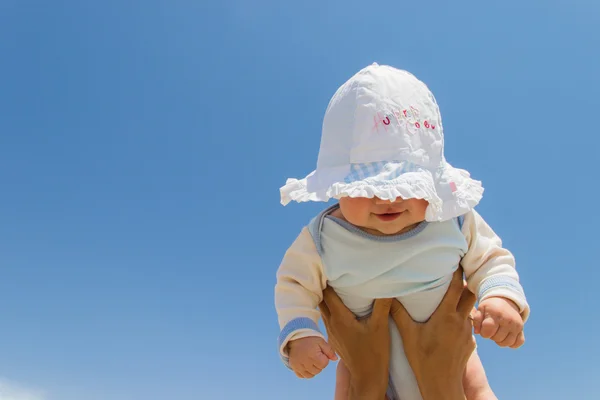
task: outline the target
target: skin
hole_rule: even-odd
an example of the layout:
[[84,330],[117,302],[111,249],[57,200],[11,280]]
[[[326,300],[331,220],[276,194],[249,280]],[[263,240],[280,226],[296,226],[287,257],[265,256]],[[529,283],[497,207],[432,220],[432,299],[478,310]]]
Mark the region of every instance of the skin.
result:
[[517,305],[510,300],[497,297],[491,297],[481,302],[473,316],[474,332],[485,338],[490,339],[496,342],[500,347],[509,347],[515,349],[520,347],[524,344],[525,340],[523,329],[524,323]]
[[[344,360],[337,372],[338,380],[348,380],[349,384],[345,394],[337,398],[347,400],[384,400],[387,387],[390,342],[388,327],[389,316],[391,316],[404,340],[404,347],[407,358],[415,374],[423,400],[465,400],[465,391],[462,378],[475,348],[470,313],[475,302],[475,296],[464,287],[461,269],[454,274],[450,287],[441,303],[428,321],[423,323],[415,322],[401,304],[395,299],[379,299],[375,301],[373,312],[368,318],[359,320],[346,308],[333,289],[327,288],[324,293],[324,299],[320,307],[325,326],[333,346]],[[488,395],[493,396],[490,390]]]
[[[488,383],[482,363],[476,351],[474,351],[468,360],[465,371],[463,375],[463,384],[464,396],[468,399],[474,399],[497,400],[497,398],[490,387]],[[334,400],[346,400],[350,397],[351,387],[351,375],[344,362],[338,363],[336,374],[336,379],[335,396]],[[423,388],[423,383],[419,383],[419,387]],[[445,387],[451,387],[446,382]],[[431,386],[426,386],[425,389],[429,388],[431,390]],[[470,380],[465,378],[470,376]]]
[[[403,337],[404,347],[408,361],[415,374],[424,400],[435,399],[465,398],[465,389],[463,385],[466,368],[475,348],[475,343],[472,333],[472,321],[470,316],[475,302],[475,295],[465,288],[462,273],[460,269],[453,277],[450,287],[443,300],[429,320],[425,323],[418,323],[412,320],[409,314],[399,302],[394,303],[391,312],[392,317]],[[485,380],[484,392],[474,394],[477,398],[486,399],[495,398]]]
[[345,365],[352,379],[349,383],[346,398],[369,400],[373,399],[383,400],[388,384],[388,372],[390,355],[389,316],[392,304],[392,299],[379,299],[375,301],[372,313],[368,318],[359,320],[343,303],[332,288],[327,287],[323,294],[323,301],[319,306],[329,339],[336,351],[344,361]]
[[332,214],[335,216],[346,221],[370,234],[381,236],[384,235],[393,235],[403,233],[413,229],[416,225],[425,220],[425,213],[428,206],[428,201],[421,199],[410,199],[406,200],[398,199],[394,201],[384,200],[377,198],[356,198],[344,197],[339,200],[339,208]]
[[290,367],[299,378],[310,379],[322,371],[329,363],[329,361],[336,361],[338,358],[332,346],[323,339],[319,337],[307,337],[309,338],[300,339],[292,341],[288,344],[289,360]]

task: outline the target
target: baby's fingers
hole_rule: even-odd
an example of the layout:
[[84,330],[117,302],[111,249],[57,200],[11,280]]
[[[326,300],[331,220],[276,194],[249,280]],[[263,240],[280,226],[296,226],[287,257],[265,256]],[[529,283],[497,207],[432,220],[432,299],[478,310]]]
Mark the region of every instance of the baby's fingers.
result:
[[318,368],[320,367],[313,365],[311,365],[306,367],[306,371],[305,372],[310,375],[311,378],[315,376],[321,372],[323,368]]
[[514,332],[509,332],[505,339],[501,341],[495,340],[497,344],[501,347],[511,347],[515,344],[518,334]]
[[[511,333],[512,333],[509,325],[504,325],[500,324],[497,331],[491,338],[494,341],[499,345],[508,338]],[[513,336],[513,342],[516,337],[516,333],[514,333]]]
[[517,337],[514,344],[510,346],[511,348],[516,349],[520,347],[525,343],[525,338],[524,333],[522,330],[517,336]]
[[330,358],[322,352],[320,352],[313,357],[311,357],[314,366],[319,367],[317,368],[323,369],[328,365]]
[[483,320],[483,314],[481,311],[477,310],[473,310],[471,314],[472,316],[472,320],[475,334],[480,334]]
[[324,342],[320,344],[320,346],[321,350],[329,360],[335,361],[339,360],[333,348],[329,343],[325,342]]
[[311,379],[322,371],[323,370],[313,365],[304,365],[296,371],[294,371],[297,377],[304,379]]
[[480,335],[485,338],[492,338],[497,332],[499,327],[495,320],[489,316],[486,316],[481,325]]
[[501,321],[501,325],[493,339],[499,345],[503,347],[510,347],[514,345],[516,340],[518,336],[523,330],[523,325],[522,321],[518,320],[514,320],[509,318]]
[[295,374],[298,378],[305,379],[309,379],[313,377],[315,376],[310,374],[306,371],[300,371],[296,372],[295,370]]
[[301,373],[303,378],[306,379],[310,379],[314,377],[316,375],[307,371],[305,371]]

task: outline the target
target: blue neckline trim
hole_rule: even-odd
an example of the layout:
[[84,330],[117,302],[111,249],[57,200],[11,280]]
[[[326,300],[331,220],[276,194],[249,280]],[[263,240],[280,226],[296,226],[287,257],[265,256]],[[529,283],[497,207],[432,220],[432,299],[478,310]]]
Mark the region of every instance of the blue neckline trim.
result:
[[414,228],[409,231],[402,233],[394,235],[388,235],[384,236],[374,235],[364,231],[357,227],[345,221],[333,216],[329,215],[325,215],[325,218],[329,219],[350,232],[358,235],[364,238],[375,241],[382,242],[394,242],[408,239],[413,237],[419,234],[427,227],[428,223],[427,221],[422,221]]

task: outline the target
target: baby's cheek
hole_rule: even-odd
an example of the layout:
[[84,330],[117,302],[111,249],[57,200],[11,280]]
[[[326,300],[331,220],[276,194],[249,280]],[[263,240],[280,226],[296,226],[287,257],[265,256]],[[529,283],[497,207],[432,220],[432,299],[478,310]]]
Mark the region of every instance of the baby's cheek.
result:
[[[358,226],[364,226],[367,224],[370,213],[369,207],[364,205],[359,202],[355,202],[351,201],[345,204],[340,201],[340,210],[345,220],[351,224]],[[357,200],[356,198],[351,200]]]
[[411,213],[419,219],[424,221],[427,208],[429,205],[428,201],[427,201],[423,199],[411,199],[407,201],[410,202],[409,207],[411,211]]

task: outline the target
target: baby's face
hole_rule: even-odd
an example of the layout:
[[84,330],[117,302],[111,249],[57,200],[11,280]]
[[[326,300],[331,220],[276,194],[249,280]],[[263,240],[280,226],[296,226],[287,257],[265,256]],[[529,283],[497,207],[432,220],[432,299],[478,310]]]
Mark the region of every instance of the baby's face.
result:
[[358,198],[342,197],[339,201],[341,216],[348,222],[358,227],[366,232],[376,235],[392,235],[402,233],[411,229],[414,225],[424,221],[428,202],[422,199],[413,199],[403,200],[399,198],[393,202],[376,198]]

